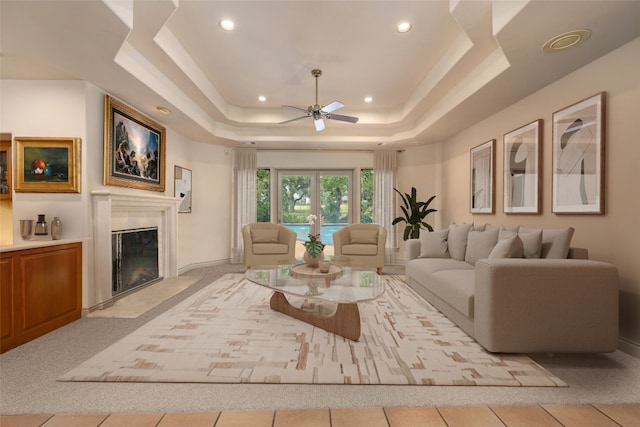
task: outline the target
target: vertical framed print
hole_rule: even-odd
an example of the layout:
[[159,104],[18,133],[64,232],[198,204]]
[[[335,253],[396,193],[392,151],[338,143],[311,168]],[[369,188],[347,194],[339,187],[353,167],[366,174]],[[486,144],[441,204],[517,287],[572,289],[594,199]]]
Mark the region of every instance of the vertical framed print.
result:
[[174,167],[174,197],[182,199],[178,208],[178,213],[192,213],[192,171],[189,169],[176,165]]
[[495,174],[494,170],[495,156],[495,138],[471,149],[470,154],[470,213],[494,213],[494,205],[495,197],[494,193],[495,183]]
[[542,182],[541,178],[542,130],[543,120],[539,119],[505,134],[503,138],[503,211],[507,214],[541,214],[541,192]]
[[605,93],[603,92],[553,113],[553,136],[552,153],[553,180],[552,212],[559,214],[604,214],[605,208],[605,190],[604,186],[605,172]]

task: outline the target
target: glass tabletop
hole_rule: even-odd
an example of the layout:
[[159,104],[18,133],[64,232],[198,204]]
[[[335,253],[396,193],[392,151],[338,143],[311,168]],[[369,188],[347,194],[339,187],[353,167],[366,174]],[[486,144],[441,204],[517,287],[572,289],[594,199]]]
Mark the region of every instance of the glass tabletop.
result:
[[383,294],[385,290],[385,284],[383,278],[377,274],[375,270],[359,269],[343,266],[339,266],[342,270],[342,274],[332,279],[319,273],[311,277],[303,277],[296,274],[292,275],[292,269],[303,265],[301,264],[294,265],[289,264],[276,266],[259,266],[248,269],[244,274],[247,279],[257,284],[285,294],[311,298],[338,303],[357,303],[372,300]]

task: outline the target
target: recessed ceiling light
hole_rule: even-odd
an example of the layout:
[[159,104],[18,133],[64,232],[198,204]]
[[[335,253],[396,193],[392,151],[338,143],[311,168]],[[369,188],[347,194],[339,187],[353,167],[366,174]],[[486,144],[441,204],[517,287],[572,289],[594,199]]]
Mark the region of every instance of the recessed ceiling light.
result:
[[364,102],[369,103],[371,103],[373,100],[374,99],[370,96],[368,96],[364,98]]
[[403,33],[405,33],[411,30],[412,28],[412,27],[411,23],[407,22],[403,22],[399,24],[398,24],[396,28],[398,32]]
[[169,108],[161,106],[157,106],[159,107],[156,107],[156,110],[164,114],[170,114],[171,112],[171,110]]
[[565,50],[575,46],[587,40],[591,34],[591,30],[575,30],[573,31],[567,32],[554,37],[548,41],[541,47],[544,52],[557,52]]
[[262,95],[261,94],[258,98],[258,99],[260,102],[264,102],[266,101],[266,97]]
[[230,31],[234,30],[235,25],[233,21],[229,19],[224,19],[219,22],[220,29],[221,28],[226,31]]

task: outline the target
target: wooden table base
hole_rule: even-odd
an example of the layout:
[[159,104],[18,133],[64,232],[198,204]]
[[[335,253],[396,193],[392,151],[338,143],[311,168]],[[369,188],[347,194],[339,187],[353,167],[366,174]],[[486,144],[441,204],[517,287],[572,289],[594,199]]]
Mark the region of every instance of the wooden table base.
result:
[[330,316],[324,316],[302,310],[302,309],[292,306],[282,292],[274,292],[270,301],[270,306],[273,310],[277,311],[325,330],[357,342],[361,333],[361,322],[358,307],[356,303],[338,303],[336,312]]

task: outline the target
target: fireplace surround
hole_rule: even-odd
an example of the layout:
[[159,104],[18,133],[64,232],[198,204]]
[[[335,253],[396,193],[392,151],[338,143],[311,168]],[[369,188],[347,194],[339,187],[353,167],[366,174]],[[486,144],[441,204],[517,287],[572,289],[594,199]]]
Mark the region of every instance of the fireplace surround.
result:
[[92,308],[98,309],[111,305],[114,300],[112,293],[112,232],[122,230],[150,227],[158,227],[158,264],[159,276],[165,278],[178,276],[177,259],[177,215],[180,199],[160,195],[136,194],[104,190],[91,191],[93,211],[93,261],[94,267]]

